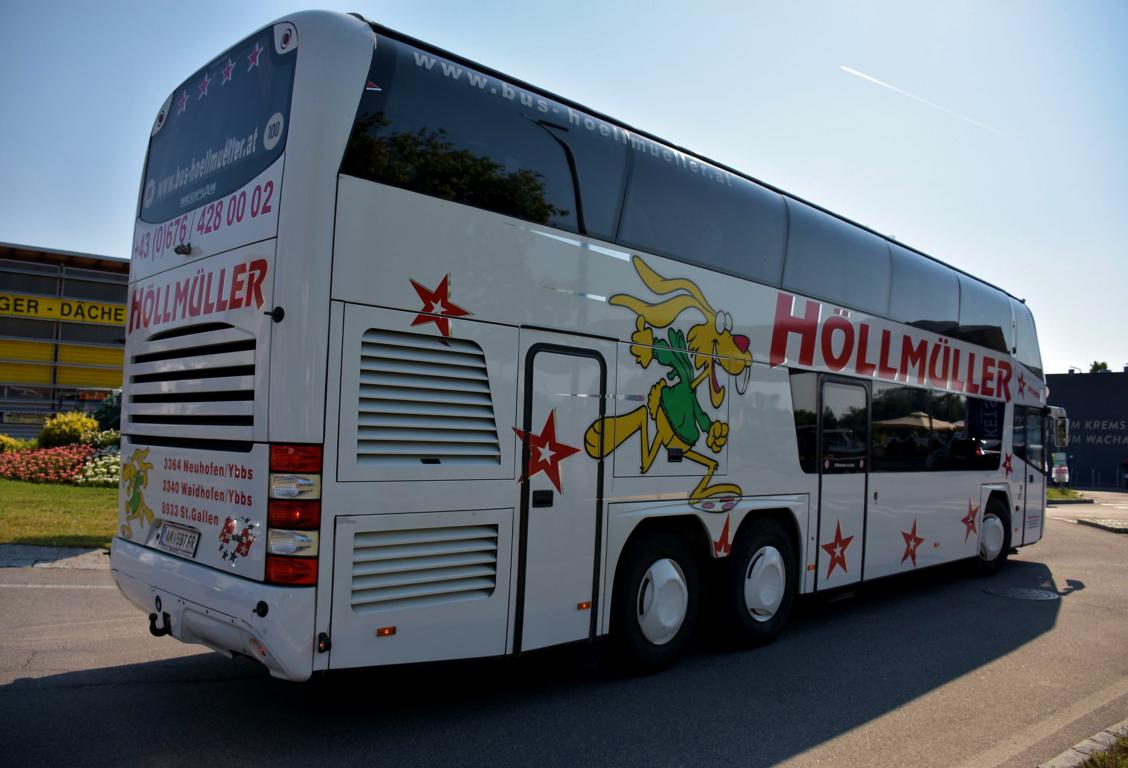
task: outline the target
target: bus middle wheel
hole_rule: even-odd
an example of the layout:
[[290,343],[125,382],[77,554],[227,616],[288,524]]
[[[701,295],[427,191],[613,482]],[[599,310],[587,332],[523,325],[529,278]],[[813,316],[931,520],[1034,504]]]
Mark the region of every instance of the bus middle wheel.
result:
[[645,534],[630,544],[622,556],[617,571],[612,602],[612,640],[621,663],[633,672],[648,673],[667,668],[678,658],[694,632],[700,610],[700,578],[698,565],[688,544],[672,533],[663,531]]

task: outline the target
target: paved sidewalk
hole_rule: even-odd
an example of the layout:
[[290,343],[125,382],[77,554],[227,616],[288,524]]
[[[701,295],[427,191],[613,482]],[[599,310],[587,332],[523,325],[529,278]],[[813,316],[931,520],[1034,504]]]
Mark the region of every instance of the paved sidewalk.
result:
[[1090,526],[1117,533],[1128,533],[1128,492],[1106,491],[1080,491],[1083,498],[1093,503],[1081,504],[1060,504],[1049,502],[1046,513],[1051,517]]
[[77,569],[109,569],[109,550],[98,548],[53,547],[21,545],[0,545],[0,568],[10,567],[17,568],[35,567],[42,568]]

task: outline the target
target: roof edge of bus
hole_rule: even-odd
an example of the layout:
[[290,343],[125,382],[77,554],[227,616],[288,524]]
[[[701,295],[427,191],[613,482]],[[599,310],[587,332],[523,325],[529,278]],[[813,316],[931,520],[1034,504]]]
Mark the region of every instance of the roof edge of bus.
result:
[[639,129],[618,119],[541,87],[529,83],[465,57],[368,19],[358,12],[347,14],[367,24],[374,32],[388,36],[444,57],[456,63],[475,68],[488,75],[550,98],[655,142],[690,156],[752,182],[786,198],[799,202],[882,239],[950,269],[955,272],[999,291],[1016,301],[1025,304],[1025,299],[1018,297],[1001,287],[989,282],[924,251],[786,190],[692,150],[673,143],[647,131]]

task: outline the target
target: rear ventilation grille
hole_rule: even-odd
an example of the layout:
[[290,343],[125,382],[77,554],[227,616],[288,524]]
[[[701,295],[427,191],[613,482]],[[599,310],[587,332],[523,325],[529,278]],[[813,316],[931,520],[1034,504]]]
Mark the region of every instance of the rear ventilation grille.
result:
[[357,462],[363,465],[421,464],[499,465],[502,460],[484,354],[473,341],[371,329],[362,336],[359,387]]
[[353,542],[351,606],[356,613],[371,613],[429,606],[444,603],[462,602],[489,597],[497,586],[498,525],[481,525],[357,533]]
[[254,420],[256,338],[250,333],[226,324],[207,323],[153,336],[128,361],[126,374],[129,386],[126,412],[129,432],[144,433],[160,429],[160,433],[204,437],[207,430],[225,426],[223,437],[250,439]]

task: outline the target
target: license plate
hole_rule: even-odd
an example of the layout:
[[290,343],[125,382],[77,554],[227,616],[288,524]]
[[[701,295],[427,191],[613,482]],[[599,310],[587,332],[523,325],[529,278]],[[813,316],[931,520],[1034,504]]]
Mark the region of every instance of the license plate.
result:
[[164,523],[161,529],[158,541],[160,547],[174,553],[193,558],[196,550],[200,532],[168,523]]

